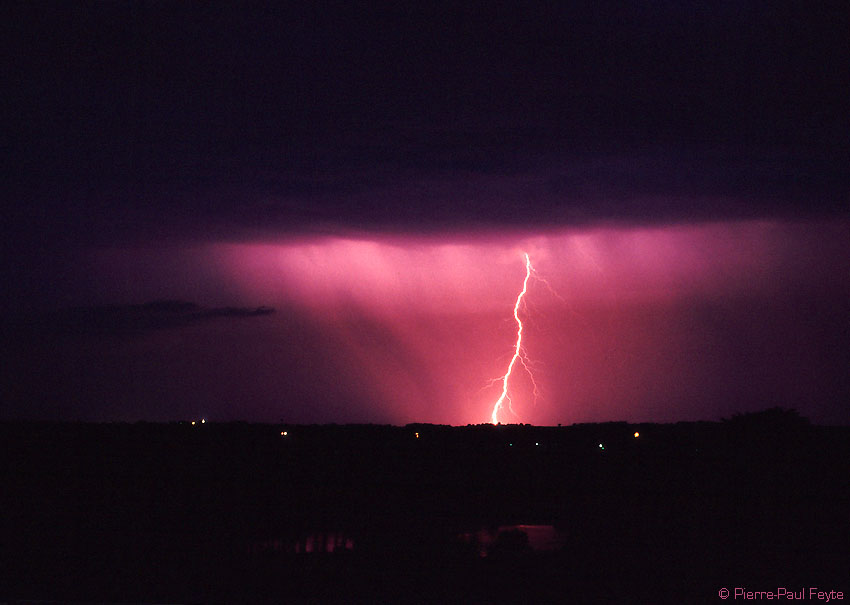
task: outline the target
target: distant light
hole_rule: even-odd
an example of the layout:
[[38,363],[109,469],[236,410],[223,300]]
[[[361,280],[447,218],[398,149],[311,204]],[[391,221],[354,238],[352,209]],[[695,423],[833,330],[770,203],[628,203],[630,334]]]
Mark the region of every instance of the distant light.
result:
[[203,418],[201,422],[202,424],[206,422],[205,418],[204,420]]
[[539,442],[537,442],[536,441],[535,446],[539,446]]
[[191,425],[193,425],[193,427],[196,423],[194,420],[192,422],[191,420]]
[[640,434],[639,432],[635,432],[634,435],[635,438],[637,438],[641,435]]
[[513,443],[509,443],[509,446],[513,446]]
[[419,439],[417,438],[419,438],[419,433],[417,432],[415,432],[415,438]]
[[287,436],[288,434],[288,432],[287,431],[283,431],[279,434],[282,436]]
[[599,442],[598,447],[603,450],[605,449],[602,443],[600,443]]

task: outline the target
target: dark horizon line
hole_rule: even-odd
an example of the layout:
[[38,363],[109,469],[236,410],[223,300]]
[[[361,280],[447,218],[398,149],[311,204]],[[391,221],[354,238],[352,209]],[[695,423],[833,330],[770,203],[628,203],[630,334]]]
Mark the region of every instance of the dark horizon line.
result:
[[403,424],[397,424],[373,422],[355,422],[339,423],[335,422],[311,423],[279,421],[229,420],[216,420],[203,417],[175,420],[66,420],[33,419],[21,418],[0,419],[0,425],[24,424],[29,425],[66,425],[89,426],[115,425],[126,426],[150,425],[163,426],[194,426],[198,428],[208,425],[322,428],[391,428],[408,429],[419,428],[452,429],[491,427],[494,429],[509,428],[553,429],[589,426],[672,426],[686,424],[710,424],[725,425],[755,421],[768,422],[779,419],[796,423],[800,426],[821,427],[850,427],[850,423],[844,424],[822,424],[813,422],[807,417],[803,416],[794,408],[784,408],[775,406],[752,412],[738,412],[728,418],[722,417],[718,419],[681,420],[666,422],[647,421],[633,422],[625,420],[610,420],[595,422],[586,422],[560,423],[556,425],[536,425],[528,423],[501,423],[493,424],[488,422],[461,424],[456,425],[424,422],[411,422]]

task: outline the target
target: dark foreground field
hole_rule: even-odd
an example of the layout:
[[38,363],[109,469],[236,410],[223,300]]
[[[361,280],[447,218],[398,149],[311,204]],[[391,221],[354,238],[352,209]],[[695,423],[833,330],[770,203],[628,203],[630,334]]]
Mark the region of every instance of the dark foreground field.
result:
[[728,587],[735,602],[734,590],[805,592],[805,600],[817,600],[817,591],[840,591],[850,599],[850,428],[812,427],[792,413],[775,410],[716,423],[661,425],[598,424],[563,427],[501,426],[299,426],[236,424],[1,424],[0,601],[173,602],[703,602],[721,603],[718,590]]

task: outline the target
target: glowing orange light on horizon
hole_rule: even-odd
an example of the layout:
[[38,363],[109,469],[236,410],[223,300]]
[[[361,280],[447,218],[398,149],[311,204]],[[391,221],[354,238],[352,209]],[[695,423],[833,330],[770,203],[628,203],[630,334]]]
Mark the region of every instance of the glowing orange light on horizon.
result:
[[635,432],[634,435],[635,438],[637,438],[641,435],[640,434],[639,432]]

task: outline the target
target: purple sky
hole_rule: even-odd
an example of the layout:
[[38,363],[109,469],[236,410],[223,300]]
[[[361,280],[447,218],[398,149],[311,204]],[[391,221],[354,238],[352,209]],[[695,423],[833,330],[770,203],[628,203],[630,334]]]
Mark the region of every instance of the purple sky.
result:
[[[781,405],[825,424],[850,422],[850,218],[848,207],[847,11],[838,4],[678,3],[651,7],[577,2],[560,8],[533,5],[458,7],[391,4],[342,9],[137,4],[13,7],[3,21],[3,66],[13,85],[3,101],[6,173],[1,266],[3,326],[0,418],[167,420],[194,417],[301,422],[484,423],[500,390],[489,382],[504,373],[514,342],[513,306],[524,276],[524,252],[547,284],[532,279],[523,309],[525,346],[541,391],[536,403],[524,372],[512,383],[513,421],[546,424],[615,420],[662,421],[709,419]],[[146,305],[151,301],[185,301],[193,305]]]

